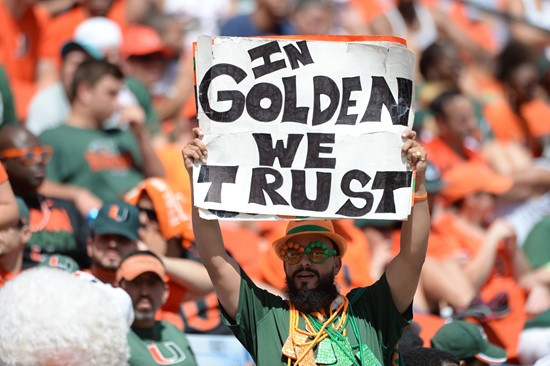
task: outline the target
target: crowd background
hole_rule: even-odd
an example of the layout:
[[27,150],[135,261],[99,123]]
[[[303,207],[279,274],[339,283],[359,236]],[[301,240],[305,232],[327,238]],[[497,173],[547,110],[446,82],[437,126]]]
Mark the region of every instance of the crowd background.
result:
[[[463,319],[482,326],[490,340],[506,349],[509,364],[531,364],[550,353],[550,0],[211,0],[0,0],[0,156],[13,191],[29,210],[29,218],[0,231],[0,286],[22,271],[44,263],[56,266],[71,260],[69,267],[85,270],[104,283],[117,284],[116,271],[123,257],[136,250],[150,250],[162,259],[168,278],[169,296],[155,317],[188,334],[229,335],[221,320],[217,300],[207,275],[196,254],[190,220],[190,184],[180,153],[197,123],[193,88],[192,43],[199,34],[233,36],[329,34],[394,35],[405,38],[416,56],[415,128],[431,162],[427,174],[432,223],[428,252],[414,304],[415,320],[425,347],[440,327],[451,320]],[[373,283],[398,251],[399,223],[387,221],[337,220],[335,230],[348,240],[348,253],[338,280],[341,291]],[[285,280],[282,263],[271,249],[271,242],[284,234],[284,222],[221,222],[226,249],[258,284],[284,297]],[[107,231],[97,231],[126,203],[132,206],[123,210],[133,221],[122,233],[107,223]]]

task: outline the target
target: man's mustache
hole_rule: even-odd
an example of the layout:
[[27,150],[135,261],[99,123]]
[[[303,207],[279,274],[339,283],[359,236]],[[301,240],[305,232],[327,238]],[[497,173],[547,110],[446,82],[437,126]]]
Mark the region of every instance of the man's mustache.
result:
[[297,269],[292,275],[292,279],[296,279],[294,278],[299,274],[303,272],[307,272],[311,273],[315,275],[319,278],[320,277],[320,273],[316,270],[312,268],[304,267]]
[[144,299],[148,300],[152,305],[153,303],[153,301],[151,297],[147,296],[141,296],[137,299],[137,303],[138,303],[142,300]]

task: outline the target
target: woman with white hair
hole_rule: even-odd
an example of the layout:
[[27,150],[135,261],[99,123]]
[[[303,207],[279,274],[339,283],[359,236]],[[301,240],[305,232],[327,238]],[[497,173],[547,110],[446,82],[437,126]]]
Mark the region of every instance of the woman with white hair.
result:
[[127,364],[129,353],[126,336],[129,328],[127,320],[121,310],[120,299],[114,288],[106,289],[103,284],[85,280],[59,269],[40,267],[23,272],[4,286],[0,291],[0,365],[7,366],[119,366]]

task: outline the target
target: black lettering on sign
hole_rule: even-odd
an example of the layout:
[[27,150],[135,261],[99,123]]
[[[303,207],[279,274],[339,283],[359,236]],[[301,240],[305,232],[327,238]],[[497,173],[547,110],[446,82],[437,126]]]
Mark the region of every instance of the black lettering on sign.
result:
[[382,105],[387,108],[391,117],[393,125],[402,125],[407,126],[408,119],[412,98],[412,81],[404,78],[397,78],[398,86],[398,102],[396,102],[384,77],[372,76],[372,85],[370,99],[365,113],[360,122],[381,121]]
[[372,189],[383,189],[382,198],[375,212],[378,213],[394,213],[396,212],[393,192],[398,189],[411,186],[412,172],[402,171],[390,171],[380,172],[380,171],[376,173],[373,183]]
[[[275,85],[268,83],[258,83],[251,88],[246,98],[246,108],[249,115],[256,120],[262,122],[270,122],[276,119],[282,108],[282,93]],[[269,100],[269,106],[265,107],[265,108],[261,106],[261,102],[264,98]]]
[[286,64],[284,59],[273,61],[271,59],[271,55],[277,53],[281,53],[280,47],[277,41],[273,41],[259,46],[251,49],[248,52],[252,62],[253,61],[259,58],[263,58],[264,63],[262,65],[252,68],[253,72],[256,79],[262,76],[276,71],[285,68]]
[[[275,191],[283,185],[283,177],[277,170],[270,168],[253,168],[250,188],[249,203],[254,203],[266,206],[266,202],[264,192],[268,195],[274,205],[288,205],[287,201],[278,193]],[[267,175],[274,177],[274,181],[269,184],[267,180]]]
[[351,170],[344,174],[341,183],[341,190],[346,196],[354,198],[361,198],[365,200],[365,203],[363,207],[356,207],[349,198],[340,209],[335,213],[351,217],[359,217],[364,215],[371,211],[374,200],[373,194],[367,191],[365,192],[356,192],[351,189],[351,182],[354,180],[358,180],[362,187],[365,187],[372,178],[366,173],[359,170]]
[[304,66],[313,62],[311,55],[307,46],[307,41],[301,41],[296,43],[298,47],[297,49],[293,44],[289,44],[283,47],[284,50],[287,55],[290,65],[293,70],[299,67],[298,61]]
[[285,97],[283,113],[282,122],[296,122],[304,124],[307,124],[307,118],[309,110],[309,107],[297,107],[296,76],[282,78],[285,92]]
[[[313,126],[322,124],[330,120],[336,111],[340,97],[340,93],[337,85],[331,78],[324,76],[316,76],[313,78],[314,86],[314,101],[312,122]],[[321,94],[327,95],[331,101],[325,110],[321,110],[321,103],[320,99]]]
[[317,193],[316,198],[312,200],[308,199],[306,192],[305,171],[301,170],[291,170],[292,178],[291,203],[293,208],[318,212],[325,211],[328,207],[330,198],[331,178],[331,173],[316,172],[317,180]]
[[218,76],[227,75],[233,78],[238,85],[247,75],[243,70],[236,66],[229,64],[219,64],[211,67],[206,73],[199,87],[199,101],[204,112],[208,117],[210,119],[217,122],[233,122],[239,118],[243,112],[245,104],[245,97],[240,91],[234,90],[230,90],[218,91],[218,101],[231,101],[231,107],[228,111],[222,112],[216,111],[211,108],[208,93],[209,88],[213,80]]
[[212,183],[204,200],[206,202],[214,202],[221,203],[221,192],[223,183],[235,183],[238,167],[239,166],[223,166],[201,165],[198,178],[198,183]]
[[305,168],[335,168],[336,158],[325,158],[319,157],[320,153],[324,153],[328,154],[332,153],[333,148],[330,146],[321,146],[321,144],[328,144],[326,143],[334,144],[335,140],[335,134],[331,133],[307,133],[308,141],[308,147]]
[[335,124],[355,125],[358,115],[356,114],[348,114],[348,107],[356,107],[356,100],[350,100],[352,90],[353,91],[358,91],[362,90],[361,82],[360,81],[360,77],[353,77],[349,78],[343,78],[343,87],[341,107],[338,118]]
[[294,160],[297,149],[303,137],[303,134],[288,134],[287,145],[285,149],[283,140],[277,140],[274,149],[273,146],[272,136],[270,134],[252,133],[257,145],[259,154],[259,165],[273,167],[275,158],[277,158],[281,167],[286,168],[291,167]]

